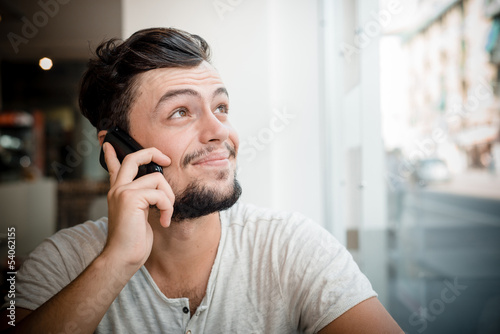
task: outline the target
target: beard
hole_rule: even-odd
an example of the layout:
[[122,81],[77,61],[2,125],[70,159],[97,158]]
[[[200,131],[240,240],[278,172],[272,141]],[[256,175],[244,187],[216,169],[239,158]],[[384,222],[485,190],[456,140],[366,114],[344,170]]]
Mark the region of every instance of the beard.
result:
[[[171,220],[177,222],[196,218],[208,215],[212,213],[228,209],[234,205],[241,195],[242,189],[235,175],[232,184],[230,191],[225,193],[219,193],[201,184],[198,181],[194,181],[189,184],[182,193],[176,196],[173,208],[173,212]],[[223,178],[222,175],[218,178]]]

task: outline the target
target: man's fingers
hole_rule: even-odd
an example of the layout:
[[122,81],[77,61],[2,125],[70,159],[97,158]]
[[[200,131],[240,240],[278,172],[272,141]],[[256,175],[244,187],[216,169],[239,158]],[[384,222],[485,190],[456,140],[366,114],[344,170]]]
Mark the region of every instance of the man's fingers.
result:
[[141,210],[148,210],[150,205],[155,205],[160,211],[160,222],[163,227],[168,227],[170,224],[175,196],[170,186],[163,175],[156,172],[146,175],[134,180],[138,172],[139,166],[154,162],[161,166],[169,166],[171,163],[171,159],[156,148],[149,148],[140,150],[127,155],[120,164],[115,151],[111,144],[104,142],[103,147],[106,162],[110,176],[111,189],[108,195],[108,202],[110,207],[122,203],[127,203],[127,206],[135,207]]
[[156,148],[147,148],[127,155],[122,162],[120,170],[117,176],[116,182],[118,185],[123,184],[130,183],[137,175],[139,166],[154,162],[161,166],[165,167],[170,165],[171,159]]
[[106,163],[110,177],[110,183],[112,187],[117,182],[120,184],[130,183],[136,176],[138,172],[139,166],[147,164],[153,161],[159,165],[164,167],[170,165],[171,159],[156,148],[148,148],[126,155],[121,165],[118,159],[114,148],[110,143],[104,142],[103,147]]
[[156,189],[133,189],[126,187],[128,188],[122,190],[118,189],[117,192],[119,192],[118,197],[122,197],[122,200],[131,203],[138,203],[141,210],[145,210],[149,208],[149,206],[154,205],[160,210],[161,216],[160,221],[162,226],[167,227],[170,225],[170,219],[172,215],[173,211],[173,203],[167,196],[164,191]]
[[163,175],[163,174],[157,172],[153,172],[155,173],[148,174],[141,177],[136,180],[128,185],[127,188],[132,189],[157,189],[163,191],[172,203],[175,201],[175,196],[170,186]]
[[112,186],[115,182],[118,172],[120,168],[120,163],[116,155],[116,153],[113,146],[110,143],[106,142],[104,144],[103,142],[103,147],[106,165],[108,169],[109,175],[110,173],[110,185]]

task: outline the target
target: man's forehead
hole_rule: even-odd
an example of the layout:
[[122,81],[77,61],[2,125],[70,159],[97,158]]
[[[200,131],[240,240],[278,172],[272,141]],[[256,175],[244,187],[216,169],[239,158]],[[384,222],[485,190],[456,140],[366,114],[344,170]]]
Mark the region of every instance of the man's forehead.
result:
[[219,74],[212,65],[204,61],[195,67],[185,68],[178,67],[174,68],[161,68],[148,71],[140,74],[137,79],[137,83],[140,88],[153,89],[155,88],[164,89],[177,86],[190,85],[196,86],[197,85],[224,85]]

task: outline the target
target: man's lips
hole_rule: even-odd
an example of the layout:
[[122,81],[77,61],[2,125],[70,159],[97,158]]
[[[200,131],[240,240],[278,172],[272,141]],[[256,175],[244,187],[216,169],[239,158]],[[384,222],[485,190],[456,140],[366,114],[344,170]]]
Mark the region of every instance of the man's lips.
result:
[[228,163],[230,158],[236,158],[236,153],[235,148],[224,141],[224,145],[219,147],[213,146],[209,146],[199,150],[190,153],[185,156],[182,160],[182,167],[185,168],[189,165],[212,164],[218,164],[221,166],[224,164]]
[[214,151],[207,155],[191,162],[192,165],[199,165],[203,164],[210,165],[215,165],[224,164],[228,161],[230,154],[230,152],[226,151]]

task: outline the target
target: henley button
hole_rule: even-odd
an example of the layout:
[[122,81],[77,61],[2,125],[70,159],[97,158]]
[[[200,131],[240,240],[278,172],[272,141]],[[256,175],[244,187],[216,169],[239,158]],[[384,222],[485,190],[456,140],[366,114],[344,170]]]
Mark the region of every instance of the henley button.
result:
[[185,314],[189,313],[189,308],[188,307],[184,307],[183,310],[183,311]]

